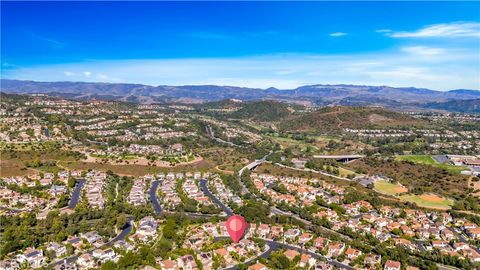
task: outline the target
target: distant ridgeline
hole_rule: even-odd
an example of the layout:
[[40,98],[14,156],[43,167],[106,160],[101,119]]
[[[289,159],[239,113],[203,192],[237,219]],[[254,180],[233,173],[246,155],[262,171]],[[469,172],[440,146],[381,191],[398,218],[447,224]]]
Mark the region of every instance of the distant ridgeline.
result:
[[43,82],[11,80],[1,79],[1,92],[25,94],[41,93],[75,99],[116,100],[137,103],[168,102],[198,103],[228,99],[236,99],[245,101],[252,100],[273,100],[310,105],[323,106],[332,105],[355,106],[379,106],[403,110],[419,109],[440,110],[459,112],[476,113],[480,112],[480,91],[462,89],[447,91],[437,91],[410,87],[406,88],[398,88],[386,86],[332,85],[316,85],[304,86],[293,89],[281,90],[274,88],[267,89],[209,85],[185,86],[153,86],[138,84],[67,82]]

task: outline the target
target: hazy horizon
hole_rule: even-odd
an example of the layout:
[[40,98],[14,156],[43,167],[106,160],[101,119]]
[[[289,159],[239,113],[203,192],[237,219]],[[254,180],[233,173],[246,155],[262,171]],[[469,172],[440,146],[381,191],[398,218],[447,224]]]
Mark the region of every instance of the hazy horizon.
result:
[[[198,86],[210,86],[229,87],[233,87],[253,89],[266,90],[270,88],[274,88],[278,90],[292,90],[299,87],[291,88],[285,88],[267,87],[263,88],[257,87],[247,87],[239,85],[230,85],[208,84],[183,84],[176,85],[156,84],[147,84],[131,82],[118,82],[96,81],[78,81],[68,80],[50,81],[30,80],[24,79],[26,80],[3,78],[0,79],[3,80],[30,81],[37,83],[88,83],[111,84],[122,84],[143,85],[153,87],[170,86],[175,87]],[[396,87],[388,85],[376,85],[348,84],[342,83],[334,84],[314,83],[316,84],[301,85],[298,87],[309,86],[356,86],[363,87],[361,86],[370,87],[381,87],[404,88],[412,88],[429,90],[441,92],[450,91],[461,90],[465,90],[480,91],[480,89],[468,88],[460,88],[441,90],[426,88],[411,86],[400,86]]]

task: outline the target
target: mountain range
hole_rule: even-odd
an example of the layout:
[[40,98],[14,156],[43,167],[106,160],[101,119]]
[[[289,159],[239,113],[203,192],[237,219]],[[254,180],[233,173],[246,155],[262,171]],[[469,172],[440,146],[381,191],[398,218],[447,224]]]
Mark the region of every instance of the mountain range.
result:
[[338,105],[353,106],[380,106],[400,110],[416,110],[421,109],[480,113],[480,90],[459,89],[447,91],[437,91],[423,88],[355,85],[313,85],[303,86],[293,89],[285,89],[269,88],[265,89],[228,86],[204,85],[168,86],[163,85],[157,86],[138,84],[79,82],[43,82],[2,79],[0,83],[1,91],[6,93],[27,94],[39,93],[67,98],[83,100],[91,99],[112,100],[141,103],[167,102],[198,103],[228,99],[253,100],[274,100],[307,105],[328,106]]

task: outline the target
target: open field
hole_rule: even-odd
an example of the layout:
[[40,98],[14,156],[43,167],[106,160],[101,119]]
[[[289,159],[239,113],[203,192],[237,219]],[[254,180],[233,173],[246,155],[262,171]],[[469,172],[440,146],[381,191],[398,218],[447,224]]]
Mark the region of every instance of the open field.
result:
[[394,184],[387,181],[379,180],[374,183],[374,190],[380,193],[392,196],[398,195],[399,194],[408,192],[408,189],[399,184]]
[[420,195],[403,195],[399,197],[401,200],[415,203],[419,206],[422,207],[438,209],[445,210],[451,209],[451,207],[454,203],[454,201],[453,200],[444,198],[434,194],[424,194]]
[[0,161],[0,177],[22,176],[30,175],[31,174],[35,173],[35,171],[31,169],[26,168],[22,162],[18,160],[9,159],[5,159],[1,158]]
[[402,156],[397,156],[395,159],[399,161],[407,161],[419,164],[424,164],[429,165],[449,171],[455,173],[459,173],[462,171],[467,169],[466,167],[460,166],[456,166],[448,164],[439,163],[434,160],[431,156],[427,155],[404,155]]
[[286,147],[297,146],[303,149],[304,148],[308,147],[306,146],[310,146],[313,148],[317,148],[313,145],[299,140],[292,139],[294,138],[284,137],[274,136],[268,135],[267,137],[273,140],[278,143],[283,147]]
[[106,164],[92,163],[73,161],[75,162],[61,162],[58,164],[65,168],[77,170],[86,170],[90,169],[102,171],[106,171],[110,170],[117,174],[121,175],[134,176],[142,176],[148,174],[163,172],[185,172],[206,171],[212,169],[212,164],[206,161],[202,161],[192,164],[182,166],[166,167],[147,166],[137,165],[116,165]]
[[399,184],[394,184],[387,181],[381,180],[377,180],[374,185],[374,190],[382,194],[393,196],[400,199],[400,200],[414,203],[421,207],[437,209],[444,210],[450,209],[454,202],[453,200],[442,197],[438,195],[432,193],[428,193],[420,195],[408,194],[403,194],[408,192],[408,189]]
[[341,140],[337,137],[332,136],[320,135],[316,136],[310,135],[309,138],[313,138],[316,142],[326,142],[328,143],[330,141],[340,142]]
[[464,194],[468,186],[468,176],[451,172],[434,166],[410,162],[405,162],[389,159],[371,158],[367,158],[361,159],[342,166],[354,170],[359,173],[374,175],[375,174],[390,178],[395,180],[412,191],[417,190],[415,194],[430,193],[435,193],[448,198],[455,198]]
[[350,175],[356,175],[354,176],[360,175],[351,170],[343,168],[344,167],[338,167],[339,171],[339,176],[342,177],[348,177]]

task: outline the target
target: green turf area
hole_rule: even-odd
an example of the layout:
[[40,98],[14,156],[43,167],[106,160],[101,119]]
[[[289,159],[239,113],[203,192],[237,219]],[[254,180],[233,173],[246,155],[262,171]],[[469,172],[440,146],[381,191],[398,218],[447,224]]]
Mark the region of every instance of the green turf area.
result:
[[450,199],[443,198],[436,195],[430,195],[425,194],[421,195],[404,195],[400,196],[400,200],[407,201],[415,203],[419,206],[422,207],[440,209],[444,210],[445,209],[451,209],[451,207],[454,203],[454,201]]
[[308,148],[306,147],[311,147],[312,150],[318,150],[318,148],[314,145],[301,140],[297,140],[293,138],[288,137],[284,137],[268,135],[267,137],[270,138],[278,143],[284,147],[297,146],[303,151],[304,151]]
[[344,177],[349,177],[347,176],[352,175],[357,176],[358,174],[351,170],[340,167],[338,167],[339,171],[339,176]]
[[404,187],[399,184],[394,184],[387,181],[381,180],[377,180],[379,181],[375,181],[374,186],[375,191],[376,191],[380,193],[388,195],[393,196],[403,193],[408,192],[408,189]]
[[430,155],[405,155],[403,156],[398,156],[397,155],[396,160],[401,161],[408,161],[413,162],[419,164],[424,164],[429,165],[449,171],[455,173],[459,173],[464,170],[467,170],[467,168],[462,166],[456,166],[448,164],[439,163],[434,160]]

